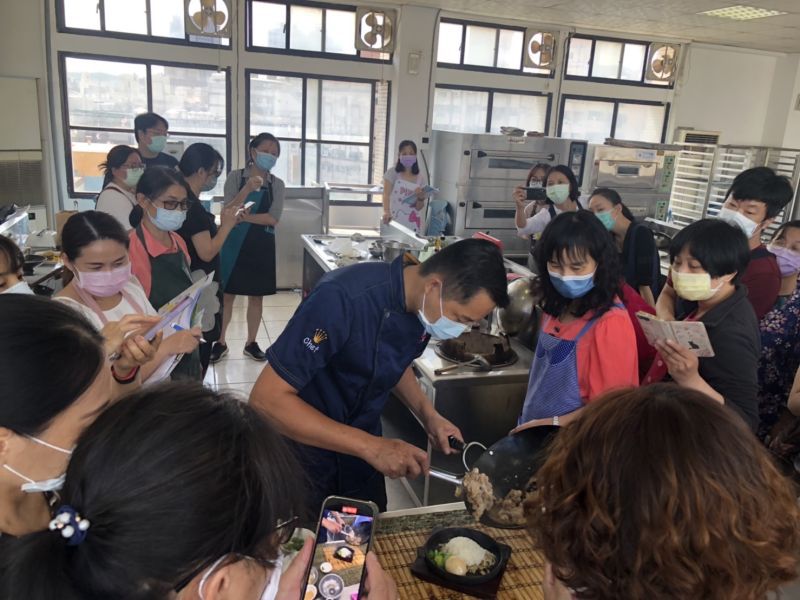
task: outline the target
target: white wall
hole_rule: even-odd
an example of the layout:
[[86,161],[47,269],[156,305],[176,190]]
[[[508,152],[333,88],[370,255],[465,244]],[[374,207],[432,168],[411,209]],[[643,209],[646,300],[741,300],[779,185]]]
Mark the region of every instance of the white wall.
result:
[[725,144],[743,144],[758,145],[768,141],[765,136],[772,137],[774,130],[766,131],[764,127],[770,124],[770,101],[778,54],[692,44],[689,49],[688,61],[684,64],[683,74],[675,95],[673,125],[722,132],[721,142]]
[[794,74],[794,81],[790,95],[787,104],[787,115],[784,130],[784,134],[782,146],[792,148],[800,148],[800,110],[796,109],[796,104],[800,95],[800,58],[797,59],[797,67]]

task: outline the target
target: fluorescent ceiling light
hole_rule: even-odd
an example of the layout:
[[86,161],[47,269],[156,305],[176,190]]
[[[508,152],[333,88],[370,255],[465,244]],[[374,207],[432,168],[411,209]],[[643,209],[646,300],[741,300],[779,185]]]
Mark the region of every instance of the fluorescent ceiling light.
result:
[[780,11],[740,5],[737,5],[728,7],[701,12],[696,14],[705,15],[742,21],[788,14],[788,13]]

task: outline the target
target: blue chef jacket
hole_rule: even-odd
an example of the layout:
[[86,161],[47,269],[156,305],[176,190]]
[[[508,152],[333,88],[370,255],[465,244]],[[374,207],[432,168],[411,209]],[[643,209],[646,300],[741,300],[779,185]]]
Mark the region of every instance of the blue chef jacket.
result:
[[[417,316],[406,312],[403,273],[403,257],[391,263],[368,263],[350,266],[326,274],[298,309],[279,338],[267,351],[268,361],[277,374],[298,391],[300,398],[333,420],[357,428],[374,435],[382,435],[380,417],[390,392],[413,361],[423,353],[429,339]],[[369,479],[380,486],[383,497],[362,498],[384,504],[383,478],[369,464],[355,457],[297,443],[300,457],[314,488],[313,500],[321,502],[327,495],[351,495],[361,493]]]

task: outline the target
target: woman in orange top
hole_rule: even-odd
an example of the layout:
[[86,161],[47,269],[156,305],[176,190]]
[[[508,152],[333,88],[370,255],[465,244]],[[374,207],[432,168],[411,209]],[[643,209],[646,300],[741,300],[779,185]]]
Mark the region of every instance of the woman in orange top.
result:
[[610,235],[596,217],[589,211],[559,214],[546,228],[537,246],[536,259],[540,275],[544,316],[533,362],[524,406],[519,421],[520,429],[546,424],[563,425],[574,419],[586,404],[608,390],[639,385],[636,337],[630,318],[620,299],[620,270],[617,252]]

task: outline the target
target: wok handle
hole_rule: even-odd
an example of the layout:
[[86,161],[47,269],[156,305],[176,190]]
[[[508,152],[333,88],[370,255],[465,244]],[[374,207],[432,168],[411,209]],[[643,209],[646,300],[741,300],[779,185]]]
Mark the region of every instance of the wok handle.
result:
[[449,446],[453,449],[459,451],[463,451],[465,448],[465,443],[460,440],[451,434],[448,439]]
[[461,486],[463,483],[463,477],[459,477],[459,476],[448,472],[433,468],[429,468],[429,475],[434,478],[454,485]]
[[465,468],[466,472],[470,472],[472,468],[467,462],[467,451],[474,446],[480,447],[482,451],[481,454],[489,449],[480,442],[474,441],[468,443],[463,447],[462,456],[462,462]]

